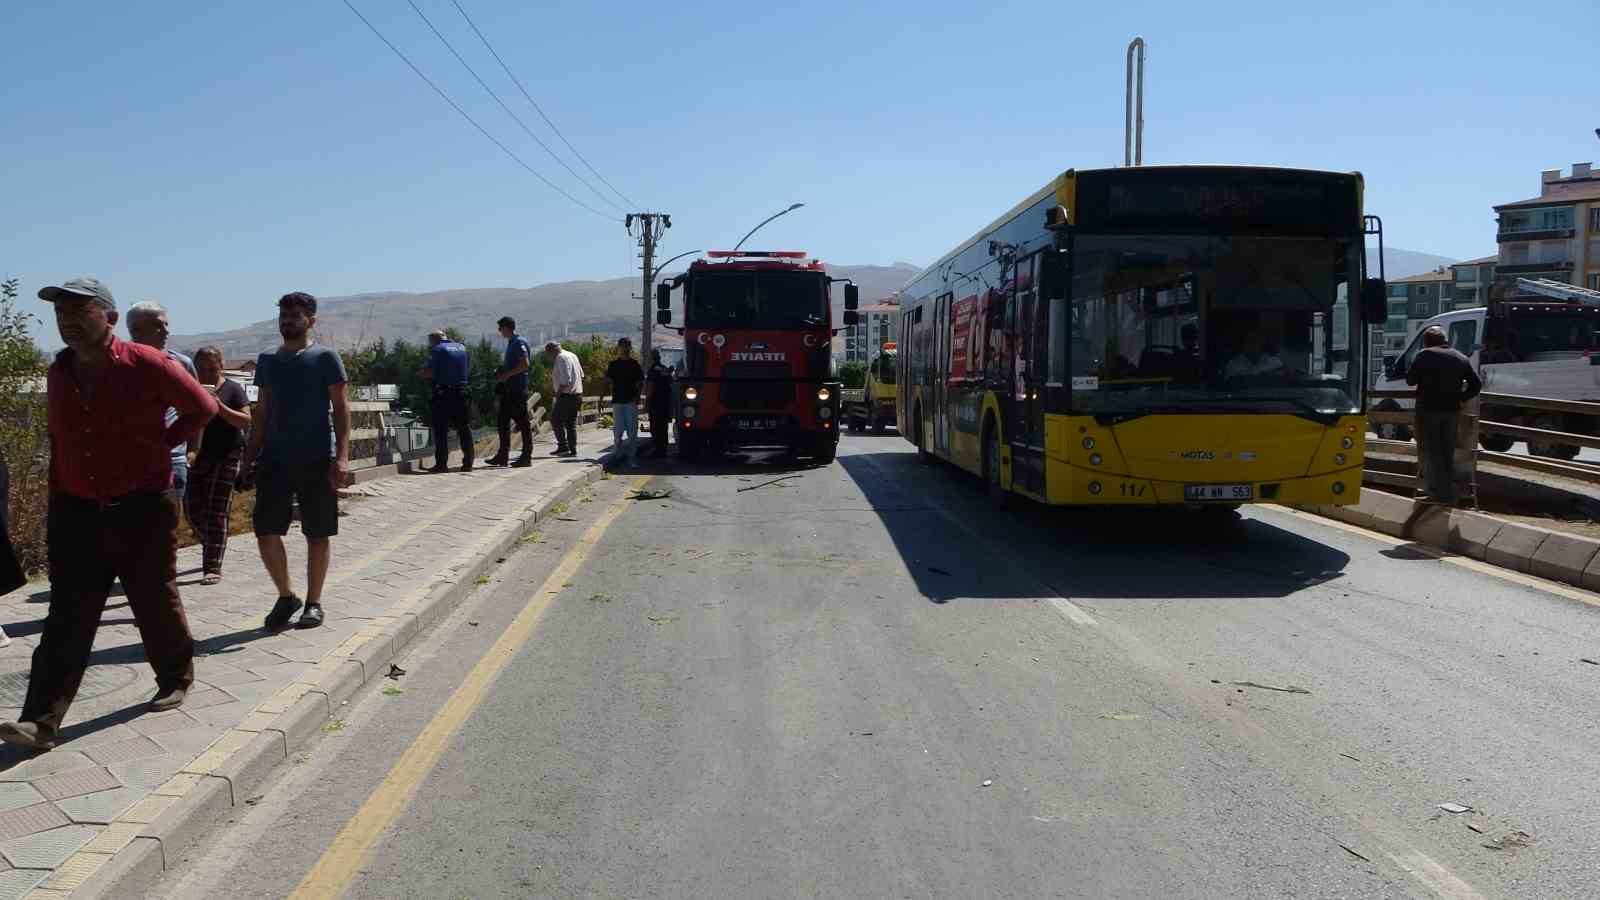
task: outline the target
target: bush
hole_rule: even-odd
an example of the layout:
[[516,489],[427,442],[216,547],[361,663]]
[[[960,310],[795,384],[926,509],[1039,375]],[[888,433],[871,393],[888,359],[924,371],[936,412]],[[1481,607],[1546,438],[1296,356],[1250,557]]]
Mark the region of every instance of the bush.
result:
[[839,366],[839,377],[845,388],[856,389],[864,386],[867,370],[866,363],[858,361],[850,361]]
[[48,363],[33,341],[32,330],[40,320],[17,309],[18,282],[14,279],[0,283],[0,461],[4,461],[10,477],[8,531],[25,573],[41,572],[45,564],[45,513],[47,504],[48,454],[46,408],[43,380]]

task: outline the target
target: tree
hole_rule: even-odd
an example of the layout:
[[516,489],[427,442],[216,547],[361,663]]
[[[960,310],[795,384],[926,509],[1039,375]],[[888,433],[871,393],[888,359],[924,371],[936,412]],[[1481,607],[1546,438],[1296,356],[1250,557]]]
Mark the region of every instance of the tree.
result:
[[849,361],[839,366],[839,375],[844,387],[848,389],[860,388],[864,386],[867,368],[866,363],[859,361]]
[[32,330],[39,319],[17,308],[19,281],[10,279],[0,283],[0,461],[6,465],[10,484],[8,531],[26,573],[39,570],[45,563],[44,518],[48,473],[48,444],[44,379],[47,368],[46,358],[33,341]]

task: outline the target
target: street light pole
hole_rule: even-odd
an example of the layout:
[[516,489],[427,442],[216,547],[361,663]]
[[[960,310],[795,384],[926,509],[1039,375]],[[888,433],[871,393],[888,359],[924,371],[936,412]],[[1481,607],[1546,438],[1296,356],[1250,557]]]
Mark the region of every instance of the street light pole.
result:
[[733,248],[735,252],[758,230],[775,219],[804,206],[804,203],[797,202],[787,208],[776,213],[760,223],[748,233]]

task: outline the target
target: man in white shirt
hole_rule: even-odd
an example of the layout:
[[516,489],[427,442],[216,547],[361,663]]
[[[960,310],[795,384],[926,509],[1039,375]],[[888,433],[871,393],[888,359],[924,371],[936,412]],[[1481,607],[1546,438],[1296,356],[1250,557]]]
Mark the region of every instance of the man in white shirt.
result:
[[555,393],[552,415],[557,447],[552,456],[577,456],[576,441],[576,424],[583,388],[583,371],[578,358],[573,352],[563,349],[556,341],[549,341],[544,348],[545,355],[552,361],[552,383]]
[[1226,378],[1247,377],[1283,373],[1285,367],[1280,357],[1265,350],[1262,334],[1254,328],[1245,333],[1242,342],[1242,350],[1229,359],[1225,365],[1223,374]]

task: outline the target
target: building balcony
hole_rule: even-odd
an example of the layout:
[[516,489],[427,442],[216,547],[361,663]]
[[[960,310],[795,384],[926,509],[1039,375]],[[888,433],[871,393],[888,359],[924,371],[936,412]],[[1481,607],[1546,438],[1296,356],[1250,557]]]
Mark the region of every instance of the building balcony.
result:
[[1523,276],[1538,273],[1566,273],[1571,271],[1575,265],[1570,261],[1560,261],[1558,262],[1544,262],[1510,265],[1502,265],[1497,268],[1497,274],[1509,276]]
[[1577,232],[1572,227],[1563,229],[1515,230],[1503,230],[1497,233],[1497,243],[1543,240],[1549,240],[1572,239]]

